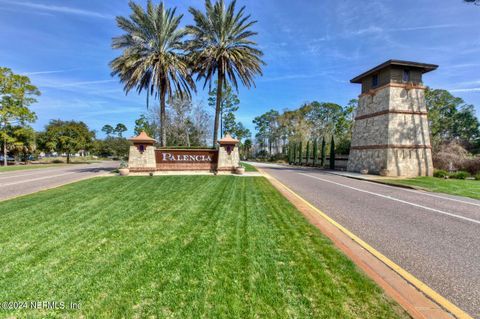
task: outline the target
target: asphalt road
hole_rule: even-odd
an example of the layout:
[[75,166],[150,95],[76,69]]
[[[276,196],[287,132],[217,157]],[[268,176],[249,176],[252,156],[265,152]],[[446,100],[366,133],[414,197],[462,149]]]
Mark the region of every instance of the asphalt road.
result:
[[107,161],[105,162],[86,164],[75,164],[64,166],[15,171],[0,173],[0,200],[3,200],[21,195],[33,193],[42,190],[54,187],[86,178],[104,174],[118,167],[119,162]]
[[286,185],[383,254],[425,283],[475,318],[480,318],[480,201],[456,196],[398,188],[365,181],[356,180],[324,172],[314,169],[289,167],[272,164],[253,164],[260,167]]

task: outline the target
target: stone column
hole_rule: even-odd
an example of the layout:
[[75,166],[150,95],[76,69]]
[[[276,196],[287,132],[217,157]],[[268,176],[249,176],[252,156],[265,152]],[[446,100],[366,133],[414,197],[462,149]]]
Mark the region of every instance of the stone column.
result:
[[231,172],[235,172],[236,168],[240,166],[240,158],[239,154],[238,145],[239,141],[232,138],[228,133],[225,137],[218,141],[219,145],[218,156],[218,162],[217,169],[219,172],[226,171]]
[[130,141],[134,144],[130,146],[129,153],[129,158],[128,165],[131,172],[148,172],[156,170],[156,166],[155,149],[154,145],[155,140],[149,137],[145,132],[141,132],[138,136],[130,139]]

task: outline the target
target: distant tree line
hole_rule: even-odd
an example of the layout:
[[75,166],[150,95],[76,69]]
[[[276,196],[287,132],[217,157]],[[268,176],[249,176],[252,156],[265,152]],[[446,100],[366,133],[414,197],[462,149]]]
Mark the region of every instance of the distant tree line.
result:
[[438,89],[432,89],[428,88],[425,92],[425,99],[428,110],[428,115],[431,137],[431,141],[434,152],[438,152],[442,145],[454,142],[459,144],[472,154],[480,154],[480,123],[475,113],[475,107],[470,104],[466,104],[463,99],[454,96],[446,90]]
[[[309,141],[315,140],[320,141],[324,139],[328,141],[335,139],[337,152],[344,154],[349,152],[354,113],[357,104],[357,100],[351,100],[345,107],[334,103],[324,102],[317,102],[317,101],[306,103],[297,109],[291,110],[286,110],[281,113],[273,109],[255,118],[253,122],[257,131],[256,138],[256,155],[260,157],[281,158],[286,159],[288,152],[288,146],[293,144],[306,146]],[[326,151],[330,151],[328,146]]]
[[[351,100],[345,107],[334,103],[318,102],[309,102],[294,110],[285,110],[281,113],[273,109],[257,117],[253,121],[257,130],[256,139],[256,155],[261,158],[280,159],[298,163],[300,154],[309,158],[313,155],[313,145],[327,140],[325,154],[333,153],[345,155],[349,153],[355,114],[358,102],[357,100]],[[446,90],[426,88],[425,99],[428,110],[428,116],[433,150],[434,154],[444,148],[443,146],[454,142],[473,154],[480,154],[480,122],[476,116],[474,106],[466,103],[460,98],[454,96]],[[334,150],[330,149],[334,144]]]

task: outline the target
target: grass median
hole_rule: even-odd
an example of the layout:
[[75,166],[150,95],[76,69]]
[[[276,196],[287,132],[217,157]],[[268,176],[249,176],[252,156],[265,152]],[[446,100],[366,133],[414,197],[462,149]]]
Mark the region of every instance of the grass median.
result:
[[243,162],[241,162],[241,164],[245,169],[246,172],[258,172],[257,168],[254,166],[250,164]]
[[480,199],[480,181],[474,180],[446,179],[431,177],[417,177],[417,178],[386,180],[382,180],[382,182],[395,185],[405,185],[430,191],[443,193],[460,196],[468,197],[476,199]]
[[110,318],[126,317],[213,318],[402,318],[409,317],[350,261],[340,252],[262,177],[204,176],[166,176],[162,177],[108,177],[92,179],[0,203],[2,218],[0,225],[0,301],[52,301],[81,304],[79,310],[38,310],[27,309],[12,311],[0,310],[0,316],[36,317],[55,316]]

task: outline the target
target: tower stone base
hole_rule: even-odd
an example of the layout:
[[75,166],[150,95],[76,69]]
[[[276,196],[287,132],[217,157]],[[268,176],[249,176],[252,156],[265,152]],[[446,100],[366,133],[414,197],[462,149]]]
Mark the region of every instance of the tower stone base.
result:
[[395,177],[400,176],[408,177],[425,176],[432,176],[433,172],[431,149],[412,149],[390,148],[392,149],[370,150],[352,150],[350,153],[347,171],[359,172],[366,169],[369,173]]

